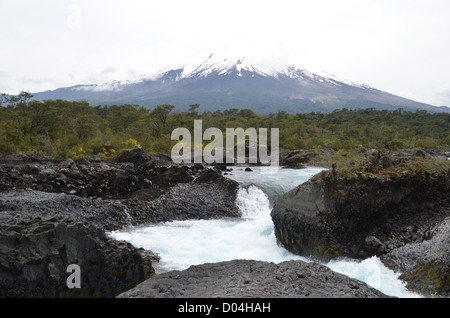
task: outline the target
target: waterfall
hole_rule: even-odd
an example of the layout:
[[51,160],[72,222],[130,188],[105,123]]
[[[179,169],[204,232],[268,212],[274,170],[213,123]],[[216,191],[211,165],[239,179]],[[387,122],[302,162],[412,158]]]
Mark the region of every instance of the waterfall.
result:
[[[242,169],[235,167],[229,176],[241,183],[236,202],[241,212],[242,218],[227,218],[215,220],[193,220],[168,222],[142,227],[138,227],[124,231],[116,231],[109,234],[117,239],[128,241],[137,247],[143,247],[159,254],[161,260],[159,264],[155,264],[156,271],[160,273],[171,270],[183,270],[192,265],[225,261],[236,259],[252,259],[277,263],[290,260],[302,260],[307,262],[311,260],[291,253],[277,245],[270,213],[273,199],[304,182],[323,169],[318,168],[300,169],[281,169],[274,173],[268,173],[263,166],[252,172],[247,172]],[[362,261],[352,260],[341,260],[323,264],[335,271],[363,281],[386,294],[399,297],[417,297],[419,296],[406,290],[405,285],[398,278],[399,274],[395,273],[384,266],[377,257]]]

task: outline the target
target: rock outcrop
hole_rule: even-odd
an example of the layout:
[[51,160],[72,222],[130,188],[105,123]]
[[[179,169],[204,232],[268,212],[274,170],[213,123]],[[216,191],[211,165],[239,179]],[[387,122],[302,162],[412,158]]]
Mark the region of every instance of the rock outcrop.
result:
[[388,296],[362,282],[337,273],[322,265],[315,263],[308,263],[301,261],[290,261],[277,264],[251,260],[234,260],[232,261],[192,266],[185,271],[172,271],[157,275],[147,280],[130,290],[118,295],[119,298],[217,298],[328,298],[384,298]]
[[407,283],[407,288],[416,292],[424,294],[428,294],[450,296],[450,216],[440,224],[431,230],[431,238],[420,243],[409,243],[382,256],[381,259],[385,265],[397,272],[404,273],[399,277]]
[[316,158],[321,156],[325,157],[333,155],[336,151],[325,149],[317,149],[315,150],[296,150],[290,151],[286,150],[280,151],[280,165],[285,167],[292,168],[304,168],[306,165],[311,163]]
[[[103,231],[94,231],[88,228],[81,223],[61,219],[57,216],[32,216],[22,211],[2,211],[0,213],[0,239],[1,243],[0,254],[0,297],[112,297],[134,286],[150,276],[151,264],[147,264],[136,249],[130,244],[123,242],[119,242],[107,237]],[[80,268],[80,288],[69,288],[67,281],[71,272],[67,271],[70,264],[77,264]]]
[[[0,297],[113,297],[143,281],[153,273],[152,262],[156,259],[150,251],[138,250],[128,243],[116,241],[108,236],[106,232],[120,229],[126,226],[186,219],[202,219],[240,216],[235,202],[238,186],[237,182],[227,179],[215,170],[207,169],[201,165],[187,166],[174,165],[163,156],[153,157],[138,149],[121,154],[112,160],[80,159],[55,160],[35,153],[23,153],[0,158]],[[68,275],[67,266],[76,263],[81,269],[81,288],[68,289],[66,282]]]
[[[317,175],[310,180],[275,200],[272,217],[278,242],[287,249],[299,255],[308,256],[324,261],[340,257],[349,257],[362,259],[376,255],[382,256],[404,246],[401,255],[410,256],[411,265],[403,268],[406,272],[403,278],[409,281],[414,280],[411,275],[406,275],[412,271],[419,272],[428,266],[439,271],[439,283],[444,284],[448,277],[448,260],[443,256],[449,249],[442,248],[434,256],[420,260],[413,253],[407,252],[414,246],[422,246],[438,232],[434,230],[449,216],[450,198],[450,172],[447,164],[437,167],[429,167],[432,163],[414,158],[387,158],[376,154],[373,159],[376,163],[363,169],[340,172],[334,168]],[[442,291],[435,288],[430,288],[427,292]],[[434,286],[438,283],[429,283]]]

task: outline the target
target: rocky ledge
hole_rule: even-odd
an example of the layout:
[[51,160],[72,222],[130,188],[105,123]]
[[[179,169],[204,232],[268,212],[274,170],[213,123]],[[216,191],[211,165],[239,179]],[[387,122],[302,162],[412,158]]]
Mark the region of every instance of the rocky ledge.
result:
[[[202,165],[182,166],[174,165],[164,156],[149,156],[139,148],[122,153],[112,160],[83,159],[73,160],[57,160],[35,153],[23,153],[0,158],[0,297],[112,297],[136,285],[153,274],[152,262],[157,259],[150,251],[139,250],[125,242],[119,242],[107,236],[105,232],[120,229],[126,226],[185,219],[206,219],[222,217],[239,217],[239,211],[235,203],[238,186],[237,182],[227,179],[213,169],[208,169]],[[71,264],[78,264],[81,270],[81,288],[68,289],[66,282],[69,275],[66,268]]]
[[[52,201],[52,195],[35,192],[20,195],[35,199],[35,205],[28,200],[26,207],[14,209],[5,209],[3,203],[13,197],[1,195],[0,212],[0,297],[112,297],[148,278],[152,270],[151,266],[131,244],[116,241],[107,237],[103,231],[88,227],[82,223],[63,215],[67,209],[62,198],[55,198],[60,202],[51,204],[55,207],[62,203],[60,211],[47,211],[41,215],[39,205],[47,200]],[[81,288],[69,289],[66,282],[70,274],[66,270],[71,263],[80,266],[80,278]],[[72,211],[77,208],[72,205]]]
[[307,182],[275,200],[272,217],[278,242],[290,251],[300,255],[311,256],[322,261],[343,257],[362,259],[376,255],[381,257],[388,266],[403,273],[402,278],[407,282],[410,289],[426,294],[449,295],[449,285],[450,269],[448,256],[450,252],[448,219],[450,215],[450,173],[448,161],[427,158],[403,156],[385,156],[376,151],[352,169],[341,170],[336,166],[315,176]]
[[118,298],[210,298],[307,298],[383,298],[387,296],[362,282],[337,273],[322,265],[315,263],[306,263],[302,261],[289,261],[278,264],[249,260],[234,260],[232,261],[192,266],[185,271],[172,271],[157,275],[147,280],[130,290],[119,295]]

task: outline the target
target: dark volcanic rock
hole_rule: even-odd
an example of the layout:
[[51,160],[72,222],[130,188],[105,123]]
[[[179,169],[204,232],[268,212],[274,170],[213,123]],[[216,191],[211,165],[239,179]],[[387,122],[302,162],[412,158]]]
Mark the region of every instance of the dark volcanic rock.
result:
[[25,152],[14,154],[4,156],[0,157],[0,165],[4,164],[13,165],[21,165],[37,163],[41,164],[52,161],[52,157],[44,155],[38,152],[32,151],[28,152]]
[[[405,257],[411,265],[401,268],[405,272],[404,279],[411,283],[417,279],[408,274],[415,273],[433,280],[423,284],[433,285],[448,281],[448,249],[443,248],[441,242],[432,257],[416,252],[422,250],[430,250],[431,242],[443,241],[434,237],[439,231],[434,230],[450,216],[450,172],[445,164],[437,168],[428,169],[429,161],[420,161],[416,158],[404,160],[399,158],[394,158],[395,164],[391,165],[390,159],[375,153],[376,167],[387,164],[371,171],[363,170],[348,173],[344,175],[334,170],[325,171],[275,200],[272,217],[278,242],[292,252],[326,261],[343,256],[362,259],[373,256],[391,255],[386,263],[398,270],[399,263],[405,264]],[[445,289],[427,287],[421,290],[435,290],[441,292]],[[432,274],[419,274],[426,270]],[[404,249],[395,252],[400,246]]]
[[374,176],[368,179],[360,178],[342,181],[333,178],[331,171],[325,171],[276,200],[272,214],[278,240],[288,249],[301,255],[311,255],[326,261],[334,257],[343,256],[362,258],[383,254],[395,248],[414,241],[420,242],[427,238],[430,228],[441,222],[448,214],[448,210],[439,207],[449,205],[450,179],[447,173],[428,178],[417,175],[407,175],[394,178],[379,178]]
[[[128,226],[184,219],[200,219],[240,216],[235,202],[238,186],[237,182],[225,178],[216,172],[198,166],[182,167],[173,164],[161,156],[152,158],[139,148],[111,161],[88,158],[56,160],[33,153],[18,154],[0,158],[0,297],[111,297],[136,285],[153,273],[151,252],[137,250],[129,244],[113,240],[104,233]],[[68,289],[66,285],[68,264],[78,264],[81,268],[81,289]]]
[[432,229],[432,238],[421,243],[410,243],[394,250],[387,254],[382,256],[381,260],[390,268],[397,272],[403,273],[399,278],[407,282],[407,288],[414,291],[424,294],[436,294],[447,297],[450,297],[450,218],[446,218],[444,222]]
[[170,220],[205,219],[214,219],[222,217],[240,217],[240,213],[235,201],[238,188],[238,183],[233,180],[227,179],[219,175],[217,179],[206,182],[205,179],[198,181],[201,177],[193,183],[187,184],[179,184],[173,187],[167,192],[152,202],[153,209],[166,216],[170,216]]
[[387,296],[362,282],[334,272],[325,266],[314,263],[307,263],[300,261],[291,261],[278,264],[249,260],[233,260],[233,261],[193,266],[183,271],[172,271],[154,276],[130,290],[118,295],[119,298],[181,298],[185,297],[194,298],[291,298],[383,298]]
[[240,217],[240,212],[235,202],[237,193],[239,186],[238,182],[224,177],[211,169],[206,169],[201,171],[200,176],[192,182],[182,182],[174,185],[167,189],[155,198],[144,191],[139,191],[133,199],[122,201],[128,208],[128,212],[133,218],[132,224],[154,223],[178,220],[199,219],[215,219],[223,217]]
[[333,150],[321,149],[315,150],[296,150],[290,151],[286,150],[280,151],[280,165],[285,167],[292,168],[304,168],[305,165],[310,163],[314,159],[319,156],[329,156],[335,153]]
[[119,153],[114,157],[114,161],[121,163],[133,163],[134,166],[137,167],[141,165],[146,164],[154,159],[153,157],[148,154],[141,148],[137,148],[133,149],[127,150],[122,151]]
[[[2,208],[0,212],[0,297],[112,297],[134,286],[148,277],[148,264],[145,264],[139,253],[131,244],[116,241],[107,237],[104,231],[100,230],[88,229],[84,224],[49,214],[28,214],[21,211]],[[66,282],[69,275],[67,268],[71,263],[80,266],[81,276],[81,288],[69,289]]]
[[88,228],[95,229],[100,229],[104,231],[110,231],[119,229],[126,225],[130,224],[132,218],[138,218],[138,215],[130,215],[125,204],[118,200],[92,200],[71,195],[60,194],[29,190],[16,190],[18,191],[0,192],[0,212],[17,214],[17,218],[41,219],[45,218],[49,219],[54,218],[62,220],[66,223],[77,222]]

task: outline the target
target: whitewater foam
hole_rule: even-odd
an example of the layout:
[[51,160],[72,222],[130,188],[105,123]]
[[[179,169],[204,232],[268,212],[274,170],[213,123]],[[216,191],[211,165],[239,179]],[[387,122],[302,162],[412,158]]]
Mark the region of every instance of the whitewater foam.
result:
[[[277,193],[274,197],[304,182],[322,169],[318,168],[312,168],[299,170],[281,169],[277,174],[261,173],[261,171],[246,172],[235,167],[230,177],[241,183],[236,202],[242,214],[242,218],[236,219],[174,221],[110,233],[114,238],[127,241],[137,247],[142,247],[157,253],[161,256],[161,262],[155,265],[155,269],[159,273],[171,270],[183,270],[192,265],[225,261],[236,259],[250,259],[278,263],[290,260],[302,260],[310,263],[309,259],[295,255],[278,246],[275,236],[273,223],[270,216],[271,208],[271,202],[267,193],[271,191]],[[399,274],[395,273],[384,266],[378,258],[374,257],[363,261],[347,260],[332,261],[324,265],[335,271],[364,282],[388,295],[400,297],[420,297],[419,295],[409,292],[398,278]]]

